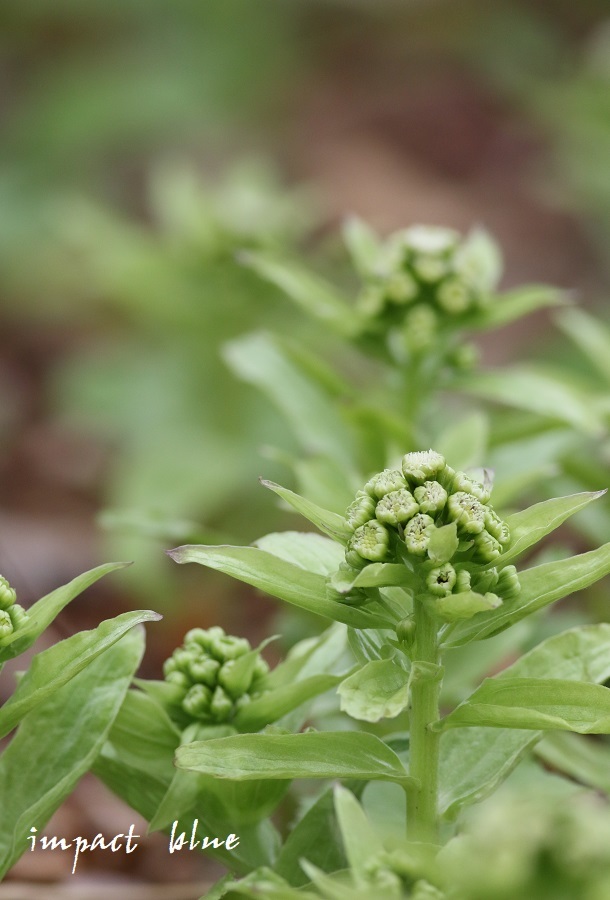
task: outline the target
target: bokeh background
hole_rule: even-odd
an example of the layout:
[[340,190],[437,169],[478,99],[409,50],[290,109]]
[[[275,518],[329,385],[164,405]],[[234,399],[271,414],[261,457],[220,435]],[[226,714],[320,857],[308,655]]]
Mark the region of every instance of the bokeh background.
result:
[[[60,617],[49,642],[130,608],[151,607],[165,614],[164,624],[149,627],[144,676],[159,677],[163,660],[192,625],[221,625],[257,640],[266,634],[275,605],[213,573],[178,569],[161,551],[189,540],[246,542],[289,521],[257,483],[258,475],[287,480],[280,458],[266,447],[295,448],[281,417],[228,367],[226,343],[253,329],[270,328],[306,337],[308,326],[276,291],[239,263],[239,250],[271,246],[306,254],[320,267],[342,279],[346,263],[337,232],[344,215],[357,212],[383,232],[418,222],[467,228],[481,223],[497,237],[505,253],[504,286],[543,280],[571,290],[601,315],[610,289],[610,13],[606,0],[262,0],[87,0],[4,0],[0,10],[0,566],[26,604],[87,568],[108,559],[134,559],[131,570],[100,583]],[[74,897],[97,896],[101,879],[129,880],[130,898],[139,882],[159,881],[162,898],[197,897],[201,890],[178,882],[204,882],[215,874],[199,860],[165,858],[165,839],[150,838],[132,859],[83,858]],[[121,831],[131,813],[89,778],[53,822],[57,835]],[[534,352],[563,353],[543,314],[486,340],[485,361],[502,362]],[[48,884],[69,876],[68,854],[25,854],[0,897],[55,896]]]

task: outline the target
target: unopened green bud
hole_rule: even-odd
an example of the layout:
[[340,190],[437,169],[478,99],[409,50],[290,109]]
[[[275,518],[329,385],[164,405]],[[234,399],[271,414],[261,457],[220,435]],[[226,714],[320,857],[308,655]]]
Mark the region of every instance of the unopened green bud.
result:
[[422,485],[429,480],[440,480],[436,477],[443,473],[446,468],[446,462],[444,457],[431,449],[426,451],[418,451],[407,453],[402,460],[402,470],[407,481],[411,484]]
[[350,541],[350,548],[356,551],[359,555],[365,559],[376,562],[383,561],[387,556],[389,541],[389,533],[383,525],[376,521],[371,521],[363,525],[356,530]]
[[169,671],[165,676],[165,680],[169,683],[174,684],[181,688],[188,689],[191,685],[191,681],[185,673],[177,670]]
[[488,508],[486,512],[485,521],[485,525],[488,532],[503,546],[505,546],[510,543],[510,531],[507,523],[500,519],[493,509]]
[[418,286],[414,279],[407,272],[401,271],[392,275],[385,284],[385,293],[389,300],[395,303],[408,303],[415,298],[418,292]]
[[459,491],[448,498],[448,509],[450,518],[455,522],[461,530],[469,534],[476,534],[480,533],[484,530],[485,522],[485,508],[481,502],[473,495],[463,491]]
[[399,470],[391,469],[385,469],[372,480],[372,489],[375,497],[379,499],[390,493],[406,488],[406,484],[405,479]]
[[489,591],[496,588],[498,581],[498,573],[495,568],[491,568],[484,572],[476,575],[473,581],[473,589],[478,592],[484,594]]
[[362,569],[366,565],[366,561],[350,546],[347,546],[345,554],[345,560],[348,567],[353,570],[352,577],[355,577],[358,571]]
[[203,628],[193,628],[187,632],[184,638],[184,646],[190,649],[194,645],[205,650],[209,645],[208,633]]
[[10,585],[6,578],[0,575],[0,610],[6,610],[15,603],[16,597],[16,592]]
[[457,370],[468,372],[475,368],[479,362],[480,358],[480,353],[477,347],[472,343],[465,343],[458,346],[453,349],[450,355],[449,360]]
[[406,489],[393,491],[385,495],[376,506],[375,513],[377,519],[384,524],[393,525],[404,524],[419,511],[419,507],[412,494]]
[[414,618],[411,616],[407,616],[398,623],[396,627],[396,633],[398,641],[404,644],[408,647],[412,645],[415,635],[416,628]]
[[444,488],[437,481],[427,481],[422,485],[416,487],[414,491],[414,495],[421,512],[433,516],[443,509],[447,501],[448,495]]
[[29,615],[21,605],[14,603],[7,611],[13,625],[13,629],[16,631],[21,627],[29,620]]
[[500,570],[497,587],[498,594],[505,600],[512,599],[520,593],[521,587],[515,565],[509,565]]
[[212,698],[212,693],[210,689],[204,685],[200,684],[195,684],[189,690],[182,702],[182,706],[185,712],[195,718],[209,718],[210,706],[210,702]]
[[359,296],[357,305],[358,311],[370,318],[375,318],[383,312],[386,303],[385,288],[378,284],[370,284],[365,287]]
[[183,672],[187,673],[190,663],[193,658],[192,650],[191,652],[183,648],[177,648],[173,653],[172,657],[176,669]]
[[3,610],[0,610],[0,639],[7,637],[13,633],[13,625],[10,617],[7,611]]
[[425,555],[429,544],[431,535],[434,528],[434,521],[430,516],[420,513],[411,519],[404,528],[404,541],[408,551],[414,555],[421,556]]
[[453,479],[453,491],[458,492],[463,492],[474,495],[483,505],[489,501],[491,493],[490,489],[474,479],[462,472],[456,472]]
[[411,265],[416,276],[422,281],[426,283],[434,283],[439,281],[448,273],[448,266],[446,261],[434,255],[424,254],[416,254],[412,260]]
[[445,563],[439,567],[432,569],[429,573],[426,580],[426,585],[429,592],[436,596],[446,596],[451,592],[456,583],[456,571],[450,563]]
[[200,657],[191,660],[188,666],[188,673],[195,682],[204,684],[210,687],[214,686],[221,664],[218,660],[207,657]]
[[467,311],[471,306],[473,302],[473,296],[469,288],[461,279],[454,277],[449,277],[438,288],[436,295],[437,301],[444,311],[451,315],[460,315]]
[[421,254],[446,255],[456,247],[460,239],[460,234],[456,230],[440,226],[420,225],[415,225],[396,234],[410,250]]
[[409,310],[404,320],[404,339],[407,349],[414,354],[425,353],[435,341],[437,333],[438,319],[433,309],[420,303]]
[[368,494],[363,491],[359,491],[356,496],[356,499],[351,503],[346,512],[346,520],[350,528],[357,529],[375,517],[375,500]]
[[491,562],[499,557],[502,552],[502,545],[491,535],[487,531],[483,530],[478,534],[476,534],[474,542],[478,557],[485,562]]
[[270,669],[269,665],[266,661],[262,656],[258,656],[255,663],[253,675],[253,683],[265,677],[269,673]]
[[247,639],[229,635],[218,639],[212,647],[212,652],[222,661],[237,659],[239,657],[250,651],[251,647]]
[[233,710],[233,702],[221,686],[217,686],[212,697],[210,704],[210,711],[214,719],[219,722],[226,721],[230,716]]

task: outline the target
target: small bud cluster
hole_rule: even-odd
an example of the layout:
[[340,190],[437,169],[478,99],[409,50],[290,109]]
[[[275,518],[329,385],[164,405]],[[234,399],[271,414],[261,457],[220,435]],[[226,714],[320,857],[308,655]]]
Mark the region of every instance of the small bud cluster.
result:
[[398,327],[402,329],[407,348],[413,353],[424,352],[434,343],[439,326],[450,321],[459,322],[472,313],[485,308],[490,294],[482,289],[480,275],[474,264],[475,260],[466,240],[462,239],[458,232],[447,228],[416,226],[395,233],[388,238],[381,255],[376,276],[370,279],[361,292],[358,303],[359,310],[367,322],[366,331],[372,334],[384,334],[390,329]]
[[[510,541],[509,528],[489,504],[490,490],[464,473],[453,470],[440,453],[430,450],[408,453],[403,457],[401,469],[387,469],[370,479],[347,510],[346,520],[353,533],[347,544],[344,570],[359,570],[371,562],[405,562],[421,577],[422,591],[433,597],[445,598],[452,594],[478,593],[484,595],[491,606],[499,605],[503,600],[516,596],[520,588],[515,566],[493,567],[494,561],[500,557]],[[440,565],[432,564],[439,558],[435,536],[439,529],[452,524],[455,546]]]
[[16,603],[16,593],[7,580],[2,576],[0,576],[0,642],[3,638],[7,638],[20,628],[21,625],[29,619],[28,614],[22,606]]
[[270,669],[259,653],[253,652],[247,639],[226,635],[222,628],[216,626],[206,630],[199,628],[192,629],[185,636],[184,645],[176,650],[164,663],[164,675],[166,681],[183,689],[181,705],[184,712],[194,720],[207,724],[219,724],[230,722],[237,711],[250,701],[252,697],[261,692],[261,682]]

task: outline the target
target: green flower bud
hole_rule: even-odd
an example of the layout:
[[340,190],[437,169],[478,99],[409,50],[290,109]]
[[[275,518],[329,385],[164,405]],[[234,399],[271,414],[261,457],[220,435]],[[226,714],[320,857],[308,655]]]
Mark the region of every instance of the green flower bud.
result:
[[221,663],[218,660],[207,657],[199,657],[191,660],[188,666],[188,673],[194,682],[204,684],[210,687],[214,686],[216,682],[218,673],[221,667]]
[[414,491],[414,495],[421,512],[433,516],[441,511],[444,507],[447,501],[448,495],[444,488],[437,481],[427,481],[422,485],[416,487]]
[[190,663],[193,658],[192,652],[182,648],[177,648],[173,653],[172,657],[176,669],[183,672],[187,673]]
[[423,353],[427,351],[436,339],[438,321],[434,310],[423,304],[419,303],[410,310],[405,317],[404,324],[404,339],[406,347],[413,354]]
[[210,689],[204,685],[200,684],[195,684],[189,690],[182,702],[182,707],[187,714],[198,719],[210,719],[210,704],[212,697],[212,693]]
[[251,647],[247,639],[234,636],[225,636],[218,638],[211,649],[213,654],[218,657],[221,661],[232,660],[237,658],[250,651]]
[[416,297],[418,292],[418,286],[414,279],[407,272],[401,271],[394,274],[388,279],[385,285],[385,292],[388,299],[394,303],[408,303]]
[[362,314],[368,318],[375,318],[382,314],[384,310],[386,302],[386,295],[384,287],[379,284],[369,284],[363,289],[358,298],[357,306],[357,310]]
[[406,484],[405,479],[399,470],[391,469],[385,469],[373,479],[371,479],[373,495],[379,499],[392,492],[406,488]]
[[0,610],[6,610],[16,602],[16,592],[10,585],[6,578],[0,575]]
[[471,575],[469,571],[465,569],[460,569],[456,575],[456,593],[467,592],[471,590]]
[[498,572],[494,567],[486,571],[475,576],[473,582],[473,590],[483,594],[495,588],[498,583]]
[[177,670],[169,671],[165,676],[165,680],[169,683],[177,685],[177,686],[186,690],[191,686],[191,682],[188,676],[184,673]]
[[398,623],[396,627],[396,633],[398,641],[404,644],[410,648],[414,640],[416,628],[414,618],[411,616],[407,616]]
[[418,253],[436,255],[447,255],[456,248],[460,239],[460,234],[456,230],[444,227],[421,225],[416,225],[397,233],[395,237],[400,237],[403,244],[411,250]]
[[436,596],[445,596],[451,593],[453,588],[456,584],[456,571],[450,563],[445,563],[439,567],[432,569],[429,573],[426,580],[426,585],[429,592]]
[[515,565],[509,565],[500,570],[497,586],[497,591],[504,600],[512,599],[520,594],[521,587]]
[[346,519],[348,524],[351,528],[356,529],[375,517],[375,502],[369,494],[362,491],[358,491],[356,498],[348,508],[346,512]]
[[422,485],[429,480],[440,480],[436,477],[442,474],[446,468],[446,461],[442,455],[431,449],[427,451],[418,451],[407,453],[402,460],[402,470],[407,481],[412,484],[418,485]]
[[207,649],[209,646],[209,641],[208,634],[203,628],[193,628],[187,632],[184,638],[184,646],[190,649],[192,645],[200,648]]
[[438,303],[444,311],[451,315],[460,315],[467,311],[473,304],[473,296],[471,291],[467,285],[460,279],[455,277],[449,277],[437,288],[436,298]]
[[476,534],[480,533],[484,530],[485,522],[485,508],[481,502],[473,495],[463,491],[459,491],[448,498],[448,510],[450,518],[455,522],[461,530],[469,534]]
[[449,360],[455,368],[461,371],[468,372],[474,369],[480,361],[480,353],[476,345],[469,343],[464,343],[454,348],[451,352]]
[[499,557],[502,552],[502,545],[491,535],[485,529],[475,536],[474,542],[478,558],[485,562],[491,562]]
[[426,554],[432,532],[434,528],[434,521],[430,516],[420,513],[410,520],[405,527],[404,532],[404,541],[408,551],[412,554],[418,556],[422,556]]
[[366,565],[366,561],[354,550],[347,546],[345,554],[345,560],[348,567],[353,570],[353,578],[357,573],[360,570]]
[[485,524],[487,531],[503,546],[510,544],[510,532],[507,524],[497,515],[493,509],[487,508],[485,518]]
[[13,633],[13,625],[10,617],[7,611],[3,610],[0,610],[0,639],[7,637]]
[[481,503],[485,504],[489,501],[491,493],[489,488],[462,472],[456,472],[453,479],[452,488],[454,492],[463,492],[474,495]]
[[416,254],[410,263],[415,274],[422,282],[429,283],[436,283],[446,276],[448,272],[448,265],[446,261],[434,255],[428,254]]
[[218,722],[224,722],[230,717],[233,710],[233,703],[231,699],[219,684],[215,690],[210,703],[210,711],[214,718]]
[[15,603],[6,610],[10,618],[15,631],[21,627],[29,620],[29,616],[25,609],[20,605]]
[[419,511],[419,507],[411,493],[405,489],[393,491],[385,495],[376,506],[375,513],[377,519],[384,524],[393,525],[403,524],[411,518]]
[[363,525],[357,529],[351,539],[349,546],[365,559],[376,562],[383,561],[387,556],[389,541],[389,533],[383,525],[376,521],[371,521]]
[[255,663],[253,675],[253,683],[255,683],[266,677],[270,670],[270,666],[262,656],[258,656]]

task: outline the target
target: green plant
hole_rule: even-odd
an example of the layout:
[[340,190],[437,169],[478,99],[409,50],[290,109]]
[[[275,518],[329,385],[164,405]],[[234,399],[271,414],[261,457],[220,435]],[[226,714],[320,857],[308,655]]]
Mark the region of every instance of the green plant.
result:
[[[12,695],[0,708],[0,738],[16,732],[0,756],[0,795],[2,799],[2,820],[0,824],[0,879],[27,848],[26,840],[34,829],[41,829],[97,757],[144,652],[144,634],[140,624],[161,618],[155,612],[134,610],[105,621],[91,631],[83,631],[61,641],[35,655]],[[120,563],[103,565],[83,574],[39,600],[26,611],[16,601],[16,591],[0,576],[0,667],[28,650],[70,601],[103,576],[124,566]]]

